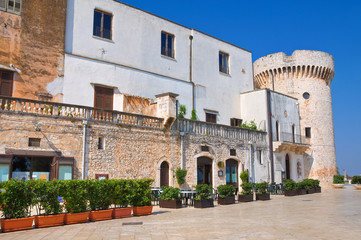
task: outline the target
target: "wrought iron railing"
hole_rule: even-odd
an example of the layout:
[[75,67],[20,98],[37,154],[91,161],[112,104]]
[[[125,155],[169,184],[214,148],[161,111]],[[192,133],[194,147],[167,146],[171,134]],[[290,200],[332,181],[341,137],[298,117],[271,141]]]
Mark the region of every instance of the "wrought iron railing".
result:
[[283,132],[282,131],[278,137],[278,139],[276,134],[273,134],[273,141],[290,142],[288,143],[304,144],[309,145],[310,143],[310,139],[305,137],[305,136],[300,135],[296,134],[289,133]]
[[89,107],[83,106],[41,101],[8,97],[0,96],[0,112],[20,112],[26,114],[34,114],[68,118],[71,119],[76,119],[100,121],[132,126],[146,127],[159,129],[163,129],[163,119],[150,116],[141,115],[122,112]]
[[256,142],[265,142],[267,133],[265,132],[247,129],[242,128],[238,127],[232,127],[230,126],[211,123],[206,122],[196,121],[185,119],[177,119],[172,126],[172,130],[176,130],[181,132],[197,134],[201,135],[222,137],[227,138],[234,139],[251,141]]

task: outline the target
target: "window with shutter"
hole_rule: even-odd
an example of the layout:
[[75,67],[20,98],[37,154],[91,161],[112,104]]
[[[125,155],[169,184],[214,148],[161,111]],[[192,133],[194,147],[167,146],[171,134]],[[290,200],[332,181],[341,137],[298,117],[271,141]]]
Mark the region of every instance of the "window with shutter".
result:
[[94,107],[109,110],[113,110],[113,89],[109,88],[105,88],[96,86],[95,89],[95,98]]
[[216,117],[217,119],[217,115],[212,113],[206,113],[206,122],[215,123],[217,122]]
[[3,96],[7,96],[11,97],[12,96],[13,80],[13,72],[7,71],[0,71],[0,95]]

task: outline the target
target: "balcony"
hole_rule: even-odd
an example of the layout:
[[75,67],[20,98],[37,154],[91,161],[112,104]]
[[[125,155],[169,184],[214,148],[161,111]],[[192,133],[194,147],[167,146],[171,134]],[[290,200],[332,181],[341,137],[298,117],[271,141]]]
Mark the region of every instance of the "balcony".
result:
[[273,151],[275,152],[288,151],[292,151],[300,154],[306,151],[310,146],[310,139],[304,136],[296,134],[281,132],[278,140],[277,137],[274,133],[273,138]]
[[250,141],[257,142],[266,142],[266,138],[267,134],[266,132],[247,129],[236,127],[205,122],[189,120],[187,119],[177,119],[173,124],[171,129],[181,132],[206,136],[211,136],[225,138],[240,140]]
[[71,120],[90,120],[98,122],[105,122],[127,126],[133,126],[157,129],[163,129],[163,119],[149,116],[128,113],[101,109],[83,106],[41,101],[8,97],[0,96],[0,113],[6,112],[10,113],[14,113],[45,116],[52,117],[63,118]]

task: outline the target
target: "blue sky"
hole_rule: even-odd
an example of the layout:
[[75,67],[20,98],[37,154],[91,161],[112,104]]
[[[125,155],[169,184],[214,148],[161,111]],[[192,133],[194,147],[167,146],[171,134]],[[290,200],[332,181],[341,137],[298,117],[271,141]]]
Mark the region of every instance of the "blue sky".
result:
[[349,175],[361,174],[361,39],[361,0],[346,0],[342,1],[330,0],[307,1],[251,0],[246,1],[232,0],[196,0],[178,0],[168,1],[154,0],[150,1],[140,0],[124,0],[123,2],[184,25],[201,31],[251,51],[253,55],[253,61],[265,55],[282,51],[289,55],[296,49],[316,50],[328,52],[335,58],[335,76],[331,85],[332,90],[334,122],[338,166],[341,173],[345,168]]

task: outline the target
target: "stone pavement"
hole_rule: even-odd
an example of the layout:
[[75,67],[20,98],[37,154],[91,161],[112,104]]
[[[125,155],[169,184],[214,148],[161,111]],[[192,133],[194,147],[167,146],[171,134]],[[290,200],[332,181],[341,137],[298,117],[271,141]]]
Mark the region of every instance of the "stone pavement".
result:
[[[85,239],[159,239],[163,240],[170,239],[361,239],[361,190],[356,191],[352,186],[348,186],[343,189],[335,189],[323,190],[323,193],[292,197],[272,196],[272,200],[263,202],[259,201],[248,203],[237,204],[206,209],[195,209],[191,207],[173,210],[154,207],[152,216],[134,217],[123,219],[73,225],[0,234],[0,239],[14,239],[29,240],[48,239],[52,240],[59,239]],[[132,222],[139,225],[122,225]]]

